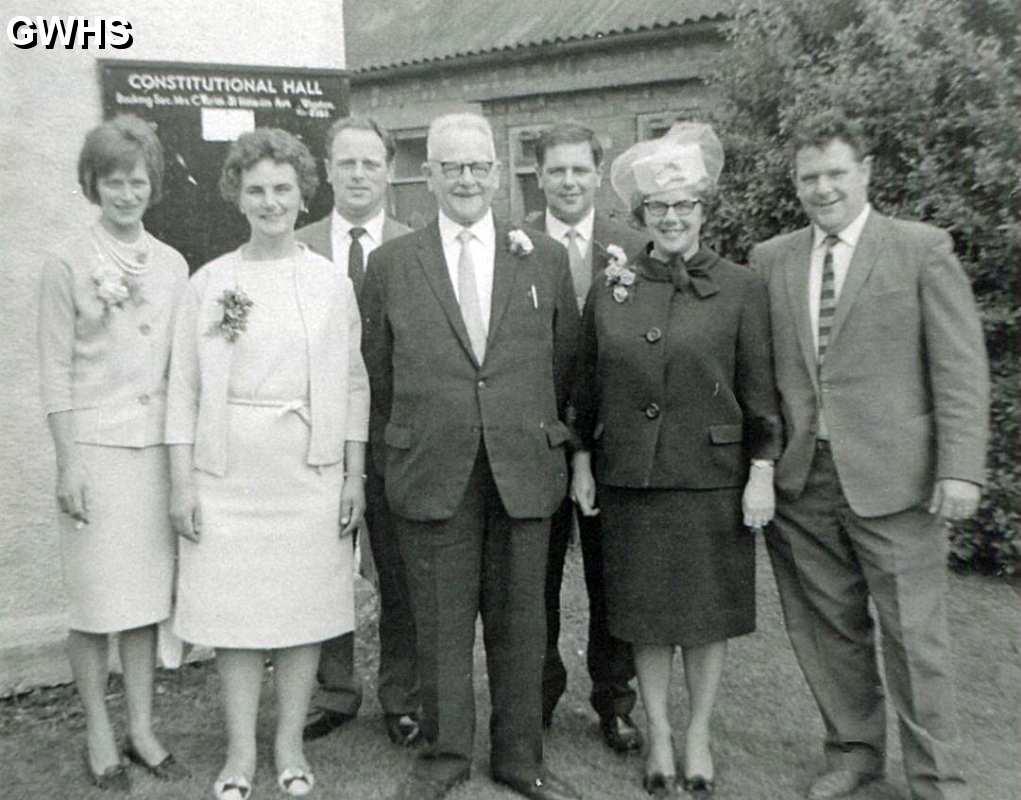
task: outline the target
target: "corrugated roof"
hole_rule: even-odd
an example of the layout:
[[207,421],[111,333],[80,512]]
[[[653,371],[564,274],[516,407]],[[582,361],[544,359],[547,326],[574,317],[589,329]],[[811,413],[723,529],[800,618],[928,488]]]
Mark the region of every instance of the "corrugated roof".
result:
[[596,38],[608,35],[672,27],[686,23],[726,16],[735,4],[729,0],[344,0],[347,64],[349,69],[359,72],[533,46]]

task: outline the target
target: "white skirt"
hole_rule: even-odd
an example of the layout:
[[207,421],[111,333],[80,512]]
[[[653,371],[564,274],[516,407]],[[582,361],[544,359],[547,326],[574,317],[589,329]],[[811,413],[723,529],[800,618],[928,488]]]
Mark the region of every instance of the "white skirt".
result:
[[106,446],[78,443],[76,448],[87,474],[87,503],[89,523],[81,527],[65,513],[60,515],[60,549],[65,590],[69,601],[69,628],[90,633],[111,633],[151,625],[170,617],[176,541],[169,522],[169,474],[166,448],[161,445],[139,448]]
[[319,642],[354,629],[353,554],[350,538],[339,538],[339,502],[344,466],[311,467],[306,463],[309,435],[308,426],[298,414],[276,407],[230,403],[229,412],[228,468],[223,478],[198,471],[194,472],[201,515],[200,542],[180,541],[180,559],[174,632],[188,643],[220,648],[269,649]]

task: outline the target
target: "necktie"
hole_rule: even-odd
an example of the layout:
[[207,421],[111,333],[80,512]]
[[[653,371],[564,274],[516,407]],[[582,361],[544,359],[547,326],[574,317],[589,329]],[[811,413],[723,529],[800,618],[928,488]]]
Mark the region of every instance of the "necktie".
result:
[[583,306],[591,284],[591,271],[582,253],[579,243],[580,233],[574,228],[569,228],[566,233],[570,270],[577,300],[579,309]]
[[474,235],[468,230],[464,229],[456,235],[460,245],[460,251],[458,265],[458,297],[462,315],[474,353],[479,364],[483,363],[486,347],[486,332],[482,317],[474,266],[471,256],[469,244]]
[[825,236],[824,243],[826,247],[822,268],[822,274],[819,309],[817,360],[818,364],[822,366],[828,345],[834,315],[837,303],[835,288],[833,247],[839,242],[839,238],[832,234]]
[[352,227],[349,232],[351,239],[348,256],[348,275],[352,282],[356,297],[359,296],[364,279],[364,252],[359,238],[366,233],[366,229],[362,227]]

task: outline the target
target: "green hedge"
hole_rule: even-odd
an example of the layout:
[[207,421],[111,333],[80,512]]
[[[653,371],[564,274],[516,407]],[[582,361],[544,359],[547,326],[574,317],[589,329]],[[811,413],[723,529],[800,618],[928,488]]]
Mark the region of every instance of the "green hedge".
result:
[[710,79],[726,102],[715,120],[727,150],[727,165],[707,233],[724,254],[741,262],[753,243],[806,223],[792,186],[785,143],[794,124],[806,115],[837,106],[864,122],[875,159],[869,198],[883,213],[924,220],[952,232],[960,260],[971,279],[983,317],[994,381],[989,483],[978,515],[951,532],[952,560],[956,567],[1006,575],[1021,572],[1021,543],[1019,493],[1018,320],[1019,270],[1016,257],[1021,236],[1018,132],[1021,128],[1021,69],[1014,57],[1020,37],[1014,0],[765,0],[741,3],[726,30],[730,43]]

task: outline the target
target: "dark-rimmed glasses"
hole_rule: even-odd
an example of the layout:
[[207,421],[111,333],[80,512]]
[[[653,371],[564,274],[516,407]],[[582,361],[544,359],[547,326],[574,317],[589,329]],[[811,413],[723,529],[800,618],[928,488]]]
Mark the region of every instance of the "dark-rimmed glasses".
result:
[[666,216],[668,209],[673,209],[678,217],[686,217],[692,214],[696,207],[702,201],[696,200],[681,200],[674,203],[667,203],[659,201],[644,201],[642,205],[648,215],[653,218],[661,218]]
[[481,180],[489,177],[494,167],[494,162],[490,161],[456,162],[458,161],[440,161],[432,163],[438,163],[441,172],[444,177],[450,180],[459,179],[467,167],[473,177]]

